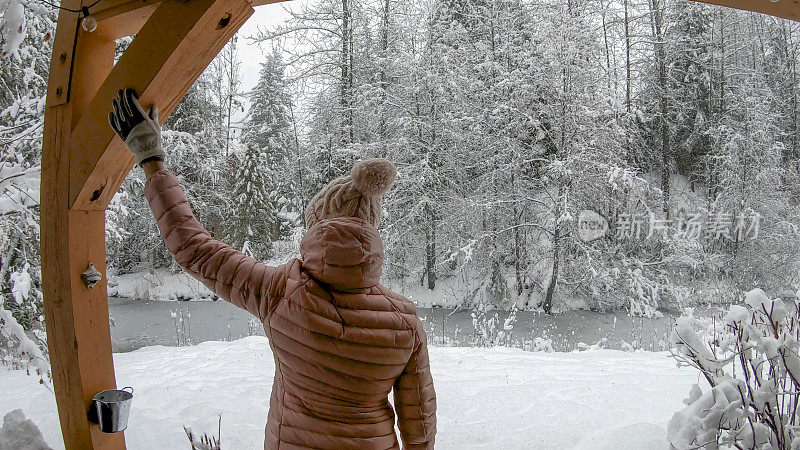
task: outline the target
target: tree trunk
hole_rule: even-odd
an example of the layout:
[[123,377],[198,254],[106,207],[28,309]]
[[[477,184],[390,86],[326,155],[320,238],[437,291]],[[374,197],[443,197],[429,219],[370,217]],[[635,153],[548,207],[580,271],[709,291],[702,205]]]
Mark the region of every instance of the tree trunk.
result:
[[388,86],[388,68],[389,46],[390,1],[391,0],[384,0],[382,7],[381,44],[381,56],[382,60],[380,70],[381,102],[379,124],[379,135],[382,146],[386,149],[387,129],[387,118],[386,109]]
[[629,26],[629,21],[628,0],[624,0],[624,24],[626,60],[626,96],[625,98],[626,110],[629,114],[631,111],[631,40]]
[[237,88],[237,80],[238,75],[237,71],[236,50],[236,37],[234,36],[231,40],[226,51],[228,55],[226,59],[228,59],[228,74],[228,89],[226,103],[226,131],[225,154],[226,158],[230,155],[230,151],[232,112],[234,100]]
[[656,63],[658,66],[658,80],[660,91],[660,115],[659,119],[662,161],[662,170],[661,185],[663,197],[663,210],[668,220],[670,216],[669,206],[670,200],[670,167],[669,128],[667,114],[668,110],[667,93],[668,88],[667,83],[666,60],[662,22],[663,18],[661,9],[658,0],[651,0],[652,29],[656,51]]
[[554,293],[557,285],[559,272],[560,260],[559,249],[560,251],[560,223],[559,225],[560,212],[557,205],[564,194],[564,187],[562,184],[559,188],[559,194],[557,202],[555,206],[555,218],[553,238],[552,253],[553,260],[551,277],[546,291],[545,298],[542,305],[544,312],[548,314],[552,314],[552,309]]
[[[522,210],[516,200],[513,205],[513,209],[512,213],[514,218],[514,223],[515,227],[514,234],[514,249],[516,293],[518,296],[522,294],[524,283],[524,279],[527,265],[522,261],[524,254],[524,246],[521,223],[522,221]],[[511,174],[511,184],[512,188],[516,186],[516,180],[514,171],[512,167]]]
[[342,118],[341,141],[342,146],[346,146],[353,142],[353,122],[352,99],[352,87],[353,79],[352,70],[353,58],[352,51],[353,47],[352,40],[352,13],[350,0],[342,0],[342,24],[341,59],[340,102]]
[[437,278],[435,266],[436,264],[436,228],[435,213],[429,205],[426,205],[425,210],[428,221],[428,225],[425,231],[426,245],[425,277],[427,280],[427,285],[428,289],[433,290],[436,284]]

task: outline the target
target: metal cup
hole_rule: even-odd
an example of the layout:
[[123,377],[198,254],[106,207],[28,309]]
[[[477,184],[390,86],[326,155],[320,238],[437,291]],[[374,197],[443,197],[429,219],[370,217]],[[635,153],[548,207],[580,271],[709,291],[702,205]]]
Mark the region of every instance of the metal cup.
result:
[[[102,432],[109,433],[114,433],[122,431],[126,429],[129,415],[131,402],[133,397],[133,387],[125,387],[122,389],[115,389],[107,390],[97,393],[93,398],[97,422]],[[124,390],[130,388],[130,392]]]

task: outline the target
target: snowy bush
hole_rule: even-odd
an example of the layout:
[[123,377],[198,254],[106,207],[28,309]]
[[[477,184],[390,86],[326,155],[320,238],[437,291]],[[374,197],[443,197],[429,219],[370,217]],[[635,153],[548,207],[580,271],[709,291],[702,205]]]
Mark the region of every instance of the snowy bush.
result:
[[[30,333],[40,341],[35,342],[5,305],[7,301],[4,295],[0,292],[0,356],[2,363],[15,369],[25,369],[28,373],[38,375],[41,384],[48,383],[51,379],[49,362],[45,353],[46,349],[46,344],[43,339],[38,339],[39,335],[44,338],[43,333],[35,333],[36,329]],[[23,299],[22,289],[14,290],[20,296],[14,300],[20,303]]]
[[170,316],[173,321],[176,339],[176,346],[186,346],[191,345],[194,343],[191,336],[190,321],[191,315],[187,308],[181,306],[178,309],[170,311]]
[[673,354],[678,363],[696,367],[712,388],[704,392],[695,384],[684,402],[688,406],[671,417],[668,429],[668,437],[672,446],[677,449],[726,447],[745,449],[800,449],[800,413],[797,409],[800,398],[800,344],[800,312],[797,305],[770,298],[761,289],[754,289],[746,294],[746,306],[732,305],[723,321],[699,320],[691,316],[684,316],[678,319],[672,337],[674,347]]
[[533,339],[527,340],[523,343],[523,350],[527,351],[538,352],[544,352],[551,353],[555,351],[553,347],[553,343],[552,339],[541,337],[534,337]]
[[247,336],[265,336],[265,333],[263,323],[254,317],[250,317],[248,320]]
[[480,303],[471,313],[474,331],[473,334],[473,344],[478,347],[501,346],[499,345],[510,346],[512,343],[513,326],[516,319],[517,308],[513,308],[501,326],[498,312],[492,313],[489,306],[484,303]]
[[51,447],[46,443],[40,430],[32,420],[26,418],[21,409],[17,409],[8,413],[4,416],[2,429],[0,427],[0,450],[51,450]]
[[658,311],[661,289],[660,284],[651,280],[642,274],[642,270],[638,267],[628,271],[629,287],[631,294],[629,308],[628,310],[630,315],[651,318],[657,318],[662,317],[662,313]]
[[607,349],[609,345],[608,338],[602,338],[594,344],[590,345],[583,342],[578,342],[575,346],[575,350],[580,351],[592,351],[596,350]]

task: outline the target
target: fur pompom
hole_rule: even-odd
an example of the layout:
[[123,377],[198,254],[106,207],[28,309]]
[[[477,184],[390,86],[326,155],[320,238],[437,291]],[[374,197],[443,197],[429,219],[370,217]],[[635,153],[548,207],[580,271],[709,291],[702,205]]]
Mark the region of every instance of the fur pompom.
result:
[[390,188],[396,176],[397,171],[392,163],[386,159],[378,158],[364,160],[358,163],[351,169],[351,176],[354,187],[363,195],[369,197],[379,197],[386,193]]

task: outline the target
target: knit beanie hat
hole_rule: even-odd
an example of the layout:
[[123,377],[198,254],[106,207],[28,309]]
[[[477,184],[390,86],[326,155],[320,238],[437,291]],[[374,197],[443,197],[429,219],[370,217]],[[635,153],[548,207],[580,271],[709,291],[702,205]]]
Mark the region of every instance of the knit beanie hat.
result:
[[323,220],[340,217],[354,217],[363,219],[377,228],[380,223],[382,209],[381,204],[381,198],[390,188],[396,176],[396,170],[392,163],[385,159],[375,158],[366,160],[356,163],[349,174],[333,180],[312,198],[306,209],[306,228],[308,229]]

